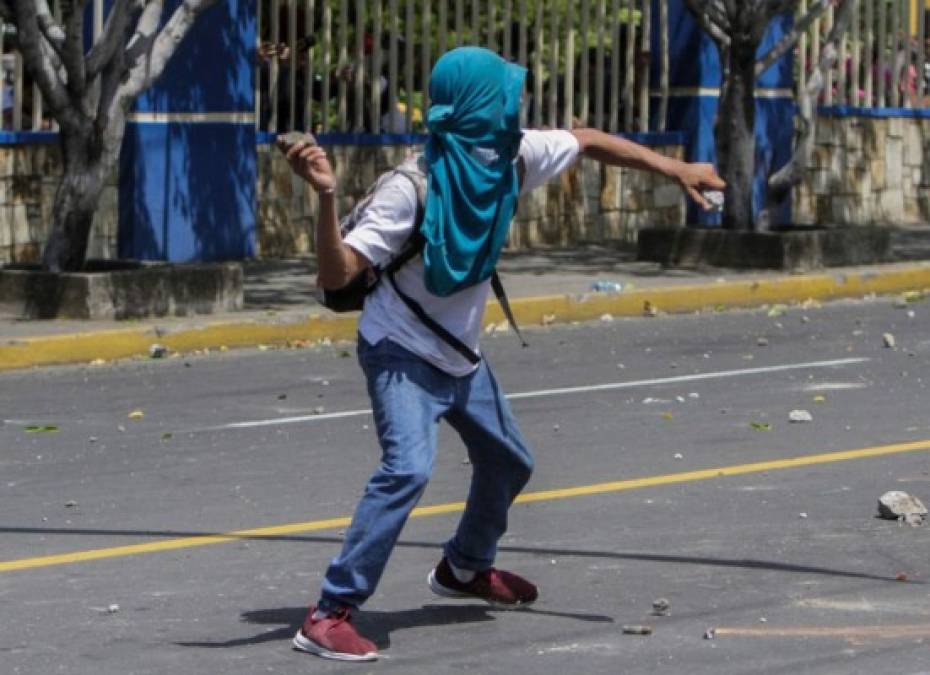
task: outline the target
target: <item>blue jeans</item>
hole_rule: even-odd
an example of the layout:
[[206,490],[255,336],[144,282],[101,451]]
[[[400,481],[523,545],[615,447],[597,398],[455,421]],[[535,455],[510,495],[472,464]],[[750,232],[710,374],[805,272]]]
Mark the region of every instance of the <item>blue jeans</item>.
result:
[[480,572],[493,566],[499,538],[506,532],[508,508],[530,478],[533,462],[506,399],[484,359],[474,373],[461,377],[450,376],[387,338],[372,346],[359,337],[359,361],[365,374],[382,453],[381,464],[367,485],[345,537],[341,553],[331,562],[321,586],[321,608],[358,607],[373,593],[406,520],[424,492],[433,467],[437,443],[438,422],[445,418],[465,442],[473,469],[472,481],[463,516],[453,537],[445,544],[445,554],[454,566]]

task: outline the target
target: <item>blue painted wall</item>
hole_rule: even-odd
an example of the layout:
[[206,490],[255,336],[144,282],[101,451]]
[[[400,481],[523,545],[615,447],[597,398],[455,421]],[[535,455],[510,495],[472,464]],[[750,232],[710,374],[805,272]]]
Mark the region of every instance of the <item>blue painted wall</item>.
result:
[[[256,249],[257,153],[254,123],[248,116],[254,113],[253,68],[256,39],[256,0],[224,0],[201,16],[154,86],[140,96],[135,107],[136,112],[173,114],[206,113],[220,114],[245,113],[241,121],[177,120],[168,123],[132,122],[127,126],[120,166],[119,257],[180,262],[240,259],[254,256]],[[181,1],[174,0],[166,4],[166,17]]]

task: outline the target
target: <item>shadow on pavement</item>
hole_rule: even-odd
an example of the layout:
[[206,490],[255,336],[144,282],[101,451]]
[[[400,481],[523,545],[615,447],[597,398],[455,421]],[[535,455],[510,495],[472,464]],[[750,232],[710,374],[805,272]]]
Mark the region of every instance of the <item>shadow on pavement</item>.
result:
[[[642,552],[629,552],[509,546],[499,546],[498,552],[548,556],[607,559],[731,568],[752,569],[892,582],[897,583],[926,584],[918,579],[902,582],[895,577],[833,568],[745,558],[713,558]],[[54,535],[155,537],[173,538],[226,537],[230,540],[239,540],[329,544],[338,545],[343,541],[341,537],[306,536],[296,535],[240,535],[218,532],[87,529],[0,527],[0,533]],[[443,545],[438,542],[402,541],[395,545],[400,548],[416,548],[440,551]]]

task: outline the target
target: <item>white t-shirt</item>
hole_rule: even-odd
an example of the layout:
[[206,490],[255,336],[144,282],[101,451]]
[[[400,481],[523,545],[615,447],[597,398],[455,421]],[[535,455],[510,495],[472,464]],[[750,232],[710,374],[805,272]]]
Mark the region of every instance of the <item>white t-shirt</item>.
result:
[[[358,329],[366,341],[373,344],[387,337],[445,372],[455,376],[467,375],[477,367],[439,337],[414,315],[385,280],[366,298]],[[404,175],[395,175],[384,182],[345,242],[374,264],[383,267],[402,248],[415,226],[417,203],[416,187]],[[477,353],[483,315],[488,298],[489,280],[467,288],[447,297],[434,296],[425,287],[422,257],[416,257],[395,272],[395,280],[402,291],[419,303],[426,313]],[[564,130],[526,130],[518,153],[526,168],[520,194],[539,188],[571,166],[577,158],[580,148],[574,135]]]

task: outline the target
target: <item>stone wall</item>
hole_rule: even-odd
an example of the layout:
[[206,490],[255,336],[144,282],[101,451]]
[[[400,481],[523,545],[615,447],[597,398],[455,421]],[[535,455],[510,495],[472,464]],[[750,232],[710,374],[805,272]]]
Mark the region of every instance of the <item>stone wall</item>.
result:
[[834,225],[896,224],[909,225],[928,222],[930,212],[930,119],[888,116],[886,110],[882,116],[866,111],[858,115],[823,113],[818,119],[815,148],[808,169],[806,181],[794,193],[794,220],[799,223]]
[[[668,179],[640,172],[603,166],[586,159],[562,175],[560,179],[521,198],[509,245],[513,249],[595,242],[633,245],[639,228],[649,225],[683,226],[686,211],[680,189]],[[56,144],[0,146],[0,263],[37,261],[47,235],[55,189],[61,169],[59,149]],[[313,224],[317,208],[315,195],[302,180],[295,176],[280,153],[269,145],[258,146],[259,179],[258,198],[258,249],[260,257],[288,257],[313,251]],[[339,212],[344,214],[375,180],[378,175],[421,149],[413,146],[337,146],[329,151],[340,182]],[[88,257],[113,258],[117,253],[117,175],[106,186],[94,223]],[[684,152],[681,146],[660,146],[657,151],[678,157]]]
[[[11,262],[34,262],[38,260],[48,233],[55,193],[62,168],[60,153],[57,144],[0,145],[0,264]],[[117,175],[114,171],[104,190],[93,223],[87,256],[95,258],[112,258],[116,256],[117,244],[117,204],[118,190]]]
[[[637,230],[648,225],[682,226],[685,221],[684,199],[677,185],[664,178],[636,171],[601,166],[591,160],[583,160],[555,181],[521,198],[508,247],[518,249],[546,246],[561,246],[585,242],[635,244]],[[315,196],[305,183],[294,175],[280,153],[269,146],[259,146],[259,251],[263,257],[287,256],[312,250],[312,230],[317,206]],[[378,175],[422,149],[414,146],[342,146],[331,149],[330,154],[340,185],[339,213],[345,213],[375,180]],[[664,154],[682,157],[682,146],[663,146],[656,149]]]

